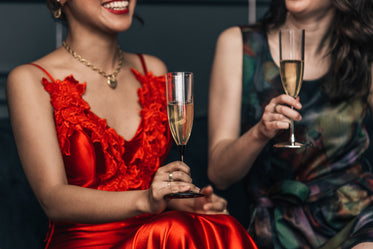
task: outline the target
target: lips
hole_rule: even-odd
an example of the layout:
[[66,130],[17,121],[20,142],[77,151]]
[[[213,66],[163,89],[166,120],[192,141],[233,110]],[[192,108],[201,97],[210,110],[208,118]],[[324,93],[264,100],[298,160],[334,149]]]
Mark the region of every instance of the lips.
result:
[[112,1],[103,3],[102,6],[111,12],[117,14],[123,14],[128,12],[129,1],[128,0],[126,1]]

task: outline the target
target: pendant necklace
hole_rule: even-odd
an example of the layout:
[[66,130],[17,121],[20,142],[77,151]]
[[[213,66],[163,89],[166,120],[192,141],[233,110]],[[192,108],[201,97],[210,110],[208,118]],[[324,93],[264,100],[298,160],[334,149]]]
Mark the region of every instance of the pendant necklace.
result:
[[72,56],[80,62],[82,63],[93,70],[93,71],[97,72],[101,75],[107,79],[107,84],[113,89],[115,89],[117,85],[117,76],[119,73],[121,69],[121,67],[123,63],[123,54],[119,46],[119,44],[117,49],[118,61],[118,65],[113,73],[109,74],[108,74],[102,70],[94,66],[89,62],[76,53],[75,51],[70,48],[66,41],[63,41],[62,45]]

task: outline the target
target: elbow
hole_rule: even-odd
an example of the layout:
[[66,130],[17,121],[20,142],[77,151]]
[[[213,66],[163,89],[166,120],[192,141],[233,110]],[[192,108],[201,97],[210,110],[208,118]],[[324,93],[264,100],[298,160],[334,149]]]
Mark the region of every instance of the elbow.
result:
[[40,200],[39,198],[39,202],[41,207],[45,214],[48,218],[48,219],[53,220],[59,220],[61,219],[61,215],[59,213],[58,209],[54,207],[55,206],[51,203],[45,200]]
[[48,218],[49,220],[56,221],[72,221],[76,219],[75,213],[70,210],[65,206],[67,205],[53,205],[45,206],[47,205],[42,205],[42,208],[45,214]]
[[49,220],[54,221],[63,220],[52,210],[48,210],[44,209],[43,208],[44,212]]
[[66,216],[66,212],[68,208],[63,201],[61,203],[61,199],[64,199],[59,197],[59,189],[57,188],[53,188],[53,190],[46,192],[48,193],[39,194],[38,199],[38,201],[42,209],[47,217],[51,220],[63,220]]

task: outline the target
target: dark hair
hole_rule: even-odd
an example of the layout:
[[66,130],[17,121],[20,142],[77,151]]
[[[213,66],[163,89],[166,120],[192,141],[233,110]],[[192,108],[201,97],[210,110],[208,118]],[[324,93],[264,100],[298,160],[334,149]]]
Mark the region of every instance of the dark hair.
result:
[[[371,74],[371,65],[373,62],[373,7],[372,0],[330,0],[336,10],[335,15],[330,27],[330,41],[329,45],[331,60],[331,66],[328,73],[333,80],[328,82],[323,86],[332,101],[335,102],[354,97],[367,98],[369,92],[372,79]],[[281,26],[285,21],[287,12],[284,0],[272,0],[270,7],[268,11],[263,18],[260,24],[265,31]]]

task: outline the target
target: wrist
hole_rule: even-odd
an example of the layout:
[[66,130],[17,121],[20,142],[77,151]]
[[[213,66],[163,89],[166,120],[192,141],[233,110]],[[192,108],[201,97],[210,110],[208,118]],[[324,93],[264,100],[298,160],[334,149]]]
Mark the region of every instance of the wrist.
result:
[[151,204],[150,204],[148,196],[149,196],[149,189],[145,190],[139,190],[140,193],[139,194],[138,198],[136,198],[136,208],[141,216],[142,213],[143,214],[145,214],[152,213]]
[[267,143],[273,137],[269,137],[263,130],[263,128],[261,128],[261,126],[260,122],[253,127],[252,132],[253,138],[257,141],[261,143]]

